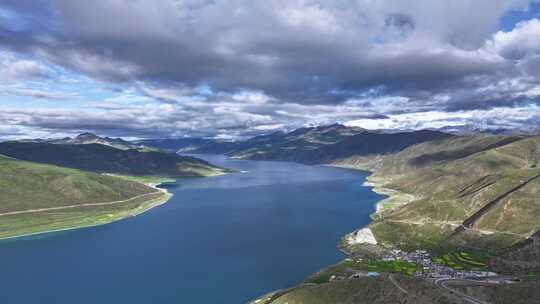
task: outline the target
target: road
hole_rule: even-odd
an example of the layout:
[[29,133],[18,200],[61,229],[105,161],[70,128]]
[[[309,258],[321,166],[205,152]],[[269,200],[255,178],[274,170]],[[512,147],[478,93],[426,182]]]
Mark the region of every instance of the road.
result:
[[69,209],[84,207],[97,206],[103,206],[119,204],[125,203],[133,200],[148,196],[158,194],[156,193],[163,192],[160,188],[159,191],[144,194],[136,196],[126,200],[114,201],[112,202],[94,203],[79,204],[54,207],[47,208],[31,209],[25,210],[0,213],[0,216],[16,215],[21,214],[53,211]]
[[451,288],[447,285],[467,285],[490,286],[497,285],[499,284],[463,279],[435,279],[435,284],[448,291],[455,295],[460,297],[469,303],[476,304],[490,304],[490,302],[483,301],[473,297]]
[[398,284],[395,279],[393,275],[394,274],[390,274],[389,276],[389,280],[393,283],[393,285],[401,291],[405,293],[406,294],[408,294],[408,291],[407,291]]

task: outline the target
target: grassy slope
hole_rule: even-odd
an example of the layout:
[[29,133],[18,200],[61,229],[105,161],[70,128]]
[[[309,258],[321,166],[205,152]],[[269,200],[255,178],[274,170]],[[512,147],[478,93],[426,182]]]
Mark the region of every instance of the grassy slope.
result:
[[[421,279],[397,275],[393,276],[394,281],[408,293],[399,290],[385,274],[377,278],[364,278],[335,281],[330,283],[315,285],[304,285],[293,289],[283,295],[275,294],[272,301],[263,301],[270,296],[262,297],[258,303],[271,304],[328,304],[332,303],[349,304],[362,304],[366,303],[377,304],[423,304],[442,303],[462,304],[469,303],[430,283]],[[537,303],[540,299],[540,294],[537,283],[531,282],[518,283],[487,287],[483,286],[455,286],[451,288],[460,290],[464,293],[495,304],[516,303]]]
[[18,159],[35,162],[51,164],[66,167],[95,172],[116,173],[128,175],[149,175],[179,177],[188,176],[208,176],[222,174],[227,170],[212,165],[205,161],[190,157],[184,157],[172,154],[155,151],[142,152],[135,150],[121,150],[99,144],[77,145],[66,145],[58,144],[6,142],[0,144],[0,154],[7,155]]
[[[370,225],[378,240],[385,242],[411,246],[434,247],[441,243],[449,245],[469,246],[496,249],[505,247],[525,238],[540,229],[540,203],[536,198],[540,190],[540,178],[532,179],[539,174],[540,144],[540,137],[507,137],[483,135],[459,137],[415,145],[396,154],[376,159],[353,158],[339,161],[338,163],[362,166],[376,172],[370,179],[385,183],[381,186],[410,194],[416,198],[411,202],[385,214],[383,219]],[[449,239],[455,228],[470,218],[472,229],[455,234]],[[491,208],[479,214],[477,212],[491,202],[495,202]],[[532,180],[520,189],[511,191],[528,180]]]
[[[388,200],[390,205],[370,226],[378,241],[407,249],[426,248],[441,252],[442,263],[460,264],[465,269],[482,269],[488,265],[498,271],[523,271],[536,276],[539,272],[540,240],[534,244],[528,241],[510,248],[505,248],[540,230],[540,203],[537,198],[540,191],[540,180],[535,179],[516,191],[510,191],[540,173],[540,137],[505,137],[485,135],[450,138],[418,144],[394,154],[370,156],[360,155],[332,161],[337,165],[368,170],[375,172],[369,179],[377,186],[393,190],[392,199]],[[379,278],[352,279],[327,283],[331,275],[349,275],[353,268],[343,262],[315,274],[307,280],[318,285],[301,285],[285,292],[277,292],[261,298],[258,303],[286,303],[290,304],[339,303],[461,303],[459,299],[424,281],[404,276],[399,277],[399,285],[409,291],[409,295],[401,292],[383,275]],[[495,287],[474,287],[462,288],[462,292],[496,303],[536,303],[540,295],[530,291],[539,289],[536,281]],[[460,225],[475,215],[485,206],[495,201],[495,205],[473,219],[472,230],[454,233]],[[364,257],[376,251],[365,252],[366,244],[345,248]],[[456,247],[472,247],[465,257],[471,257],[464,262],[464,251],[454,251]],[[489,251],[476,251],[478,247],[485,249],[496,249],[499,255],[494,259]]]
[[167,199],[167,194],[145,185],[114,177],[54,166],[27,162],[0,156],[0,213],[46,208],[119,201],[128,200],[122,203],[112,205],[80,207],[50,211],[9,215],[0,215],[0,238],[46,231],[101,224],[107,223],[139,212]]
[[540,278],[540,231],[532,236],[537,240],[535,241],[531,238],[520,242],[507,249],[500,255],[490,261],[490,266],[498,272],[518,272],[533,275]]
[[[280,296],[275,296],[275,300],[266,302],[267,303],[278,304],[328,304],[332,303],[349,304],[371,303],[375,304],[398,303],[406,304],[457,303],[462,303],[453,301],[452,297],[423,280],[410,278],[402,276],[395,275],[394,278],[402,288],[409,292],[406,294],[400,290],[389,280],[388,276],[384,275],[377,278],[364,278],[335,281],[330,283],[315,285],[306,285],[295,288]],[[257,303],[266,303],[260,301]]]

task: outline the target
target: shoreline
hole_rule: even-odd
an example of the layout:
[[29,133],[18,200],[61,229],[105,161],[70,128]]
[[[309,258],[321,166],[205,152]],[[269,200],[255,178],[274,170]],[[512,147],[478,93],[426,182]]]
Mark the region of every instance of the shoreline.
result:
[[374,176],[375,172],[371,170],[352,165],[336,164],[325,164],[325,166],[363,171],[369,173],[362,186],[370,187],[372,191],[380,195],[387,196],[376,203],[376,211],[371,214],[372,219],[382,215],[384,212],[409,203],[418,198],[413,195],[383,186],[390,180],[382,177]]
[[[365,168],[361,168],[353,165],[335,164],[322,164],[325,166],[362,171],[366,172],[369,174],[361,185],[361,186],[370,187],[372,191],[380,195],[386,196],[376,203],[376,209],[374,213],[370,214],[372,221],[368,224],[366,226],[360,227],[342,236],[341,241],[337,244],[336,249],[340,252],[345,255],[345,259],[350,257],[350,253],[346,249],[342,247],[342,242],[347,242],[347,245],[354,245],[348,241],[353,239],[360,232],[371,235],[372,239],[367,240],[364,244],[378,246],[376,238],[373,234],[369,226],[376,218],[382,216],[383,212],[389,208],[395,207],[409,203],[416,198],[415,196],[392,189],[384,187],[384,178],[378,177],[374,177],[374,171]],[[248,304],[252,304],[259,303],[263,304],[272,303],[271,301],[293,289],[306,285],[304,281],[289,288],[272,291],[249,301]],[[332,265],[323,268],[314,273],[318,273],[332,266]],[[268,295],[274,295],[269,298]]]
[[18,238],[22,238],[44,234],[60,232],[79,229],[95,227],[105,225],[125,219],[130,217],[134,217],[142,214],[154,208],[164,204],[169,201],[173,194],[164,189],[157,187],[159,186],[167,182],[167,181],[156,183],[141,183],[157,190],[156,194],[161,191],[162,196],[150,200],[146,202],[141,203],[141,205],[136,208],[129,210],[121,211],[123,212],[127,212],[126,214],[122,214],[117,218],[115,218],[107,222],[76,226],[69,227],[35,232],[24,234],[5,237],[0,237],[0,241],[11,240]]

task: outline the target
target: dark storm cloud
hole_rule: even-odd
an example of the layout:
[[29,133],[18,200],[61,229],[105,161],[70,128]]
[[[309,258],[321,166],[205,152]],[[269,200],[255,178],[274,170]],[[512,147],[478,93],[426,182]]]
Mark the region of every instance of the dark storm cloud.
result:
[[488,6],[475,20],[461,19],[471,10],[469,1],[457,1],[453,6],[415,1],[405,5],[389,1],[376,5],[361,1],[152,1],[93,1],[91,10],[86,2],[58,0],[54,1],[8,1],[0,5],[13,14],[12,25],[1,30],[4,46],[40,54],[52,62],[98,78],[116,82],[142,80],[194,87],[205,83],[215,91],[234,92],[243,89],[259,90],[282,101],[317,104],[341,102],[371,88],[382,87],[385,94],[399,93],[407,97],[424,90],[434,94],[466,85],[466,77],[477,76],[491,77],[510,63],[476,52],[496,29],[497,20],[505,10],[522,7],[526,1],[484,1],[478,1],[476,12]]

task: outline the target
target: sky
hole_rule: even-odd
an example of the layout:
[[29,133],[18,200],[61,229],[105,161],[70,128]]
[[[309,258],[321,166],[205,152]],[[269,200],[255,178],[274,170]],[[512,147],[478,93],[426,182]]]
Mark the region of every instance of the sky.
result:
[[92,1],[54,0],[1,0],[0,5],[0,139],[71,136],[83,132],[93,132],[100,135],[131,138],[198,137],[235,139],[306,126],[339,123],[371,129],[412,130],[427,128],[458,131],[505,129],[526,132],[540,132],[540,4],[538,0],[332,0],[96,0]]

